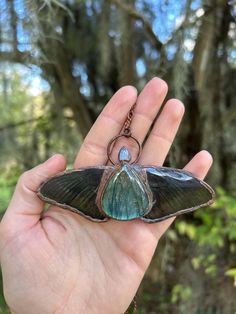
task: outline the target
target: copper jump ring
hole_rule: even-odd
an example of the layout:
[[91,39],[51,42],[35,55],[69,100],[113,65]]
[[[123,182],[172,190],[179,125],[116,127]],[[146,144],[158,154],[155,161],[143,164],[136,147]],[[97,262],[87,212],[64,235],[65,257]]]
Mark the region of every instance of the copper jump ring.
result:
[[114,165],[117,165],[111,157],[111,149],[112,143],[113,145],[115,141],[122,137],[130,138],[131,139],[137,144],[138,148],[138,153],[136,159],[132,162],[129,163],[132,164],[133,164],[137,162],[141,154],[142,149],[140,144],[138,140],[129,133],[130,134],[124,133],[122,133],[112,138],[109,143],[107,147],[107,156],[109,161]]

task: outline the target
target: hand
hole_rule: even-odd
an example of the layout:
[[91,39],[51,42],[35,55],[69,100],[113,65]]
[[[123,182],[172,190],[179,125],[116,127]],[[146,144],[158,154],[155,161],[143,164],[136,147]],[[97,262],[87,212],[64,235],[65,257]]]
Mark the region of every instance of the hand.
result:
[[[65,169],[66,162],[62,155],[55,155],[50,159],[31,170],[24,173],[19,180],[13,197],[0,225],[0,255],[3,277],[5,298],[13,314],[70,314],[85,313],[120,314],[126,311],[136,292],[151,260],[159,239],[169,226],[173,218],[160,223],[149,224],[138,220],[123,222],[111,220],[105,223],[94,223],[72,212],[53,206],[43,213],[43,203],[37,196],[35,191],[45,179]],[[86,138],[77,156],[74,164],[74,168],[96,165],[101,165],[107,162],[106,147],[112,137],[118,134],[132,105],[137,102],[131,127],[133,135],[142,143],[167,93],[167,83],[155,77],[145,87],[138,97],[134,87],[126,86],[120,89],[110,100],[96,121]],[[169,150],[178,128],[184,112],[184,106],[179,100],[171,99],[165,105],[146,142],[139,163],[146,165],[162,165]],[[184,168],[202,180],[210,167],[213,159],[205,150],[197,154]]]

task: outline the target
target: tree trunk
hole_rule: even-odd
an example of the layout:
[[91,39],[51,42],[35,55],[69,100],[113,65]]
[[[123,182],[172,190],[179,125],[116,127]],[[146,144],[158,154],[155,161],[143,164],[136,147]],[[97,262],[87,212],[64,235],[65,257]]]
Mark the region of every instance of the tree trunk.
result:
[[222,179],[221,156],[224,138],[222,135],[222,106],[220,94],[220,90],[222,86],[222,80],[224,79],[221,75],[221,58],[219,57],[222,41],[220,34],[222,34],[222,27],[226,28],[225,34],[227,37],[227,32],[230,20],[229,6],[225,0],[211,0],[211,8],[204,15],[199,32],[194,51],[193,67],[195,90],[197,99],[197,104],[199,113],[199,117],[195,116],[200,124],[199,128],[201,141],[201,148],[209,150],[212,154],[214,158],[213,168],[211,172],[212,180],[216,184],[222,183]]
[[[119,82],[120,86],[129,84],[135,86],[137,78],[136,79],[135,54],[136,51],[135,46],[135,37],[134,20],[130,18],[129,13],[121,9],[119,11],[119,27],[118,31],[122,32],[121,35],[120,45],[117,49],[119,66]],[[135,2],[134,0],[126,1],[130,8],[134,8]]]

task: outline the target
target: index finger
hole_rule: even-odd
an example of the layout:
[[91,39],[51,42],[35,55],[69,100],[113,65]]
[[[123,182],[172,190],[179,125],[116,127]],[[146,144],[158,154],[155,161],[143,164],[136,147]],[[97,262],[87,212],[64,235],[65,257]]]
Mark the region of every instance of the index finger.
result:
[[110,100],[101,113],[86,137],[78,153],[74,163],[74,168],[91,166],[105,164],[107,160],[107,146],[111,138],[118,134],[122,128],[128,112],[133,105],[136,101],[137,97],[137,90],[132,86],[125,86],[118,90]]

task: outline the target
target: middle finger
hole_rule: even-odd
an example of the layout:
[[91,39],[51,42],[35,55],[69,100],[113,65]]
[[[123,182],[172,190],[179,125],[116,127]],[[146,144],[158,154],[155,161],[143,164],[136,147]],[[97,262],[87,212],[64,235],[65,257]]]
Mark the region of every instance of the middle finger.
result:
[[[155,118],[158,113],[167,93],[168,87],[165,81],[157,77],[156,77],[149,81],[138,97],[134,111],[133,119],[131,123],[131,129],[132,135],[137,139],[140,144],[142,144]],[[136,144],[128,138],[127,139],[122,137],[113,147],[111,156],[116,162],[119,150],[123,145],[127,145],[132,156],[134,151],[134,156],[137,149]]]
[[184,106],[180,100],[174,99],[170,99],[165,105],[152,130],[145,144],[140,161],[141,164],[150,165],[162,166],[171,146],[177,132],[183,116],[184,112]]

